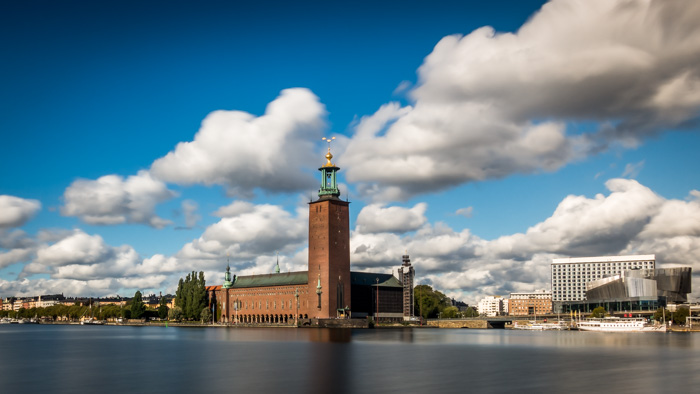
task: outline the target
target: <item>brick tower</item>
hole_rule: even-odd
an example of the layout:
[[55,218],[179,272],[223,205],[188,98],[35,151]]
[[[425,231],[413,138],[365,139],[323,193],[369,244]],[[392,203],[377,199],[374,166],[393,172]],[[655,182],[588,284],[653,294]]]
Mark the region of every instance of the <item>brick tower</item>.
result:
[[340,169],[331,162],[333,156],[330,151],[330,143],[326,157],[327,161],[320,169],[322,177],[317,200],[309,203],[309,243],[308,268],[309,290],[309,317],[322,318],[335,318],[347,307],[351,307],[350,256],[349,241],[349,202],[340,200],[340,194],[337,184],[336,174]]

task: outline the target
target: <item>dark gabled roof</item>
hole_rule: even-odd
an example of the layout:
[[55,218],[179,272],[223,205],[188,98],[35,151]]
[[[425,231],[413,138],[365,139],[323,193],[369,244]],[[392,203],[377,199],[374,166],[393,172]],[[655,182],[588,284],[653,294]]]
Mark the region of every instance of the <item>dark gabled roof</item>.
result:
[[308,284],[308,271],[301,271],[297,272],[278,273],[258,275],[240,276],[235,277],[235,281],[232,288],[239,288],[262,287],[273,286],[296,285],[304,285]]
[[382,287],[402,287],[401,283],[393,275],[389,274],[374,273],[358,272],[351,272],[351,285],[377,286],[377,277],[379,280],[378,286]]

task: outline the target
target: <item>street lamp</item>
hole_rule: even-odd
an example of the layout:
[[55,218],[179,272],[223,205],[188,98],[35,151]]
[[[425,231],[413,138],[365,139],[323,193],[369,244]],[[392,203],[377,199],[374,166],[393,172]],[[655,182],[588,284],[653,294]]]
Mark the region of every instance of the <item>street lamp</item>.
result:
[[299,297],[298,286],[295,290],[295,295],[294,293],[296,304],[295,322],[295,326],[298,326],[298,317],[299,301]]
[[376,305],[376,319],[377,325],[379,322],[379,279],[377,276],[376,280],[377,286]]

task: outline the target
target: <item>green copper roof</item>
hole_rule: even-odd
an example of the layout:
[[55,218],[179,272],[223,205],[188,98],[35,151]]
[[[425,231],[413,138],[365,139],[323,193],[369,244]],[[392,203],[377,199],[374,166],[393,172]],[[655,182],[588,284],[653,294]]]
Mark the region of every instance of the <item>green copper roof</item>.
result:
[[402,287],[401,283],[399,282],[397,278],[390,274],[369,273],[361,272],[351,272],[351,284],[354,285],[377,286],[377,277],[379,280],[379,286],[384,287]]
[[298,272],[281,273],[243,276],[237,276],[232,287],[233,288],[264,287],[269,286],[298,285],[304,285],[308,284],[308,271],[302,271]]

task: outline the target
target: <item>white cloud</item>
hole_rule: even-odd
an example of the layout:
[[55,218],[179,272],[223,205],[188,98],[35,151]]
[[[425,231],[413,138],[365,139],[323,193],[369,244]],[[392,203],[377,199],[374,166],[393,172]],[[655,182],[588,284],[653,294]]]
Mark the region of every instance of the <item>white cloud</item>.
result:
[[35,215],[41,209],[41,203],[36,200],[30,200],[8,195],[0,195],[0,229],[5,228],[19,227]]
[[279,206],[265,204],[257,205],[242,201],[237,201],[220,209],[214,214],[223,217],[220,221],[208,227],[199,238],[185,245],[175,256],[181,264],[194,264],[201,269],[221,268],[228,254],[233,265],[239,268],[249,268],[263,263],[270,256],[274,256],[277,250],[282,254],[294,253],[304,246],[308,238],[308,213],[300,207],[294,216]]
[[630,163],[626,164],[625,168],[621,176],[623,177],[636,178],[644,167],[645,162],[643,159],[642,161],[635,163]]
[[[457,232],[443,224],[425,225],[415,233],[402,236],[389,232],[366,234],[357,231],[353,232],[351,242],[351,258],[353,269],[378,271],[397,268],[400,264],[400,257],[407,249],[421,283],[434,285],[450,296],[473,303],[484,295],[493,294],[507,295],[515,291],[529,291],[539,288],[550,288],[550,266],[552,259],[557,257],[629,254],[656,254],[659,265],[672,263],[692,266],[694,271],[700,270],[700,206],[699,193],[691,190],[688,201],[664,199],[636,181],[627,179],[611,179],[606,184],[610,192],[606,195],[600,194],[590,198],[583,196],[569,196],[563,199],[549,218],[530,227],[527,232],[508,235],[492,241],[484,240],[466,230]],[[693,297],[700,295],[700,291],[696,290]]]
[[321,157],[314,156],[314,148],[324,126],[325,109],[316,96],[307,89],[297,88],[283,90],[279,97],[269,104],[264,115],[257,117],[241,111],[214,111],[206,117],[193,141],[179,143],[175,149],[152,164],[151,170],[154,175],[166,181],[186,185],[193,184],[226,185],[231,195],[251,196],[255,188],[273,192],[288,192],[308,189],[316,185],[310,172],[320,161]]
[[194,228],[201,219],[201,215],[197,213],[199,206],[196,201],[190,200],[184,200],[181,204],[185,219],[185,223],[187,228]]
[[[347,180],[360,183],[359,190],[376,201],[405,199],[417,194],[448,188],[462,183],[503,177],[518,173],[553,171],[570,162],[607,149],[610,144],[636,145],[646,138],[669,128],[684,128],[698,117],[700,76],[700,3],[686,2],[597,0],[593,1],[554,1],[546,4],[516,33],[497,33],[490,27],[480,28],[465,36],[447,36],[440,41],[419,69],[419,83],[412,93],[414,106],[401,108],[395,102],[362,119],[342,158],[348,165]],[[582,134],[574,128],[567,133],[567,123],[600,122],[600,129]]]
[[[692,189],[687,200],[665,199],[635,180],[613,179],[605,183],[610,192],[593,196],[568,196],[561,201],[549,218],[532,226],[524,233],[517,233],[486,241],[466,230],[456,231],[442,223],[422,223],[424,204],[417,204],[412,208],[400,208],[398,216],[407,215],[406,223],[414,223],[416,231],[399,235],[389,226],[382,232],[362,232],[360,219],[351,236],[351,258],[353,271],[394,272],[401,263],[401,255],[408,253],[421,283],[434,285],[450,296],[472,303],[485,294],[502,294],[550,287],[549,272],[552,257],[655,253],[659,265],[667,263],[689,265],[697,272],[700,267],[700,193]],[[276,260],[275,251],[280,251],[280,264],[283,271],[305,270],[307,265],[308,212],[300,207],[294,215],[278,206],[237,201],[217,211],[222,220],[207,228],[199,238],[187,244],[174,256],[156,255],[142,259],[130,245],[110,246],[99,236],[79,231],[44,231],[32,238],[20,230],[0,231],[0,265],[22,260],[31,261],[17,281],[0,281],[0,294],[15,295],[54,292],[83,295],[127,294],[135,288],[154,289],[172,286],[182,274],[193,270],[206,272],[208,283],[220,283],[229,252],[234,274],[245,275],[272,272]],[[377,216],[388,216],[392,207],[377,206]],[[48,275],[51,279],[32,279],[35,274]]]
[[471,218],[473,214],[473,207],[469,207],[457,209],[458,210],[454,213],[457,215],[463,216],[467,218]]
[[126,179],[117,175],[107,175],[94,180],[79,179],[73,182],[66,190],[64,194],[65,204],[61,209],[61,213],[66,216],[77,216],[86,223],[101,225],[129,223],[142,223],[159,229],[173,223],[156,215],[154,211],[157,204],[174,197],[175,193],[167,188],[164,183],[154,178],[146,171],[140,171],[137,175],[130,176]]
[[426,223],[425,212],[427,208],[427,204],[423,203],[419,203],[411,208],[396,207],[398,206],[386,207],[381,204],[374,204],[365,206],[358,215],[357,220],[357,231],[363,233],[373,233],[384,232],[403,233],[416,230]]

